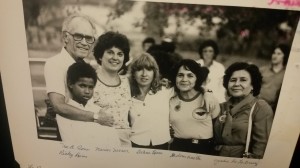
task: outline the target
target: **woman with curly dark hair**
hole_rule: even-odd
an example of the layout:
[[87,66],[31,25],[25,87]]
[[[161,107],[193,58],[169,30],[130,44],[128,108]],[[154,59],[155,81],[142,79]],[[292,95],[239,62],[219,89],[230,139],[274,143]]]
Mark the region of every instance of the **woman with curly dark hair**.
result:
[[131,146],[129,138],[130,129],[128,119],[129,110],[131,105],[131,98],[129,82],[127,77],[118,74],[118,73],[129,59],[129,55],[130,47],[129,41],[126,36],[117,32],[110,31],[101,35],[98,39],[95,45],[94,50],[94,56],[97,62],[101,66],[96,70],[98,81],[94,90],[94,95],[93,97],[96,104],[104,109],[106,113],[112,114],[114,118],[114,122],[113,127],[117,129],[121,143],[121,146],[127,147]]
[[[176,93],[176,96],[172,97],[170,101],[170,124],[174,131],[174,137],[173,141],[170,146],[170,150],[196,153],[203,154],[212,154],[213,144],[213,121],[219,114],[221,108],[217,105],[215,108],[207,109],[205,105],[207,103],[204,98],[204,89],[201,87],[203,82],[205,81],[209,70],[205,67],[201,67],[196,61],[188,59],[184,59],[176,66],[174,70],[174,74],[171,79],[174,85],[174,89]],[[217,100],[214,102],[218,104]]]
[[[230,157],[242,157],[247,152],[247,157],[254,158],[263,158],[264,152],[268,141],[273,119],[273,111],[267,102],[256,97],[260,92],[262,81],[262,76],[257,66],[255,65],[242,62],[237,62],[228,67],[225,72],[223,83],[229,97],[228,101],[221,104],[221,112],[214,125],[214,133],[218,151],[218,155]],[[247,137],[249,137],[249,148],[247,147]],[[253,131],[249,131],[250,126]]]

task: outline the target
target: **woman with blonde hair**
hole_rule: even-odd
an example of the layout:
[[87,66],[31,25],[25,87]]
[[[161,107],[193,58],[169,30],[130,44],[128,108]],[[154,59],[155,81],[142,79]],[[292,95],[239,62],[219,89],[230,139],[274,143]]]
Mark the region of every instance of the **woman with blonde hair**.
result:
[[130,81],[132,100],[132,106],[130,112],[131,133],[131,137],[132,147],[146,148],[159,149],[168,149],[168,143],[171,139],[169,129],[169,102],[170,98],[173,94],[172,89],[168,89],[160,85],[160,78],[159,69],[157,64],[155,60],[151,55],[146,53],[142,53],[138,58],[133,61],[130,67]]

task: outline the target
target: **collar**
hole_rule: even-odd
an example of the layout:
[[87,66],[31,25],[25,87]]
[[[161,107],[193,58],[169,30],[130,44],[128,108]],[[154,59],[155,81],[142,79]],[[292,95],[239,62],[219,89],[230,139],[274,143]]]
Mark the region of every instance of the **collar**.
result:
[[183,101],[186,102],[190,102],[198,98],[201,94],[201,93],[199,90],[197,94],[196,92],[196,96],[195,94],[192,98],[188,99],[186,99],[179,94],[178,93],[178,98]]
[[273,67],[274,66],[270,65],[269,70],[274,73],[277,74],[285,71],[286,67],[284,66],[279,72],[275,72],[273,69]]
[[[249,108],[250,109],[256,100],[256,98],[251,94],[250,94],[247,96],[237,104],[231,108],[230,112],[232,116],[239,112]],[[232,103],[231,99],[232,99],[231,97],[229,101],[228,102],[227,107],[229,110],[232,105]]]
[[[60,55],[62,55],[65,60],[67,61],[65,62],[70,62],[75,63],[76,61],[68,52],[64,47],[63,47],[60,53]],[[87,58],[83,59],[81,60],[83,61]]]
[[81,109],[83,109],[83,108],[91,106],[91,104],[95,103],[94,102],[92,97],[91,99],[88,100],[85,106],[84,105],[77,102],[72,99],[70,99],[68,100],[68,104],[73,105],[71,106],[77,107]]
[[75,59],[67,52],[67,50],[63,47],[60,53],[61,56],[63,56],[63,58],[66,62],[70,62],[75,63]]
[[84,106],[84,105],[77,102],[72,99],[69,99],[68,104],[69,104],[75,107],[80,108],[82,109]]
[[[200,63],[201,67],[204,67],[204,60],[202,59],[200,59],[195,62]],[[215,62],[215,60],[212,60],[212,62],[210,66],[208,68],[213,66]]]

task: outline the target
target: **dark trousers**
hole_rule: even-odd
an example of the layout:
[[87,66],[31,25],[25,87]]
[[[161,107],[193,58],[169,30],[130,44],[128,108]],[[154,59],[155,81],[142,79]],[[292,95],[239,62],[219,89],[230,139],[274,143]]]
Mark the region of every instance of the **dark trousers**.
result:
[[133,148],[140,148],[153,149],[168,150],[168,148],[169,144],[167,143],[162,144],[158,145],[152,145],[152,142],[149,143],[151,144],[146,146],[142,145],[139,145],[132,142],[131,143]]
[[197,140],[187,139],[174,138],[173,141],[170,146],[170,150],[177,151],[188,152],[192,153],[205,154],[209,155],[213,154],[213,139],[201,139]]

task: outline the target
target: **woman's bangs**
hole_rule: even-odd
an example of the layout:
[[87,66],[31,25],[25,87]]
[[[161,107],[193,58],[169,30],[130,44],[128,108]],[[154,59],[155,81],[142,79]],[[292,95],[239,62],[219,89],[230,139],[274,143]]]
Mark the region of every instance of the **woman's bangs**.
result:
[[136,65],[136,69],[139,70],[144,69],[144,68],[148,70],[153,70],[155,69],[155,65],[154,64],[149,58],[145,57],[142,58],[137,60]]

